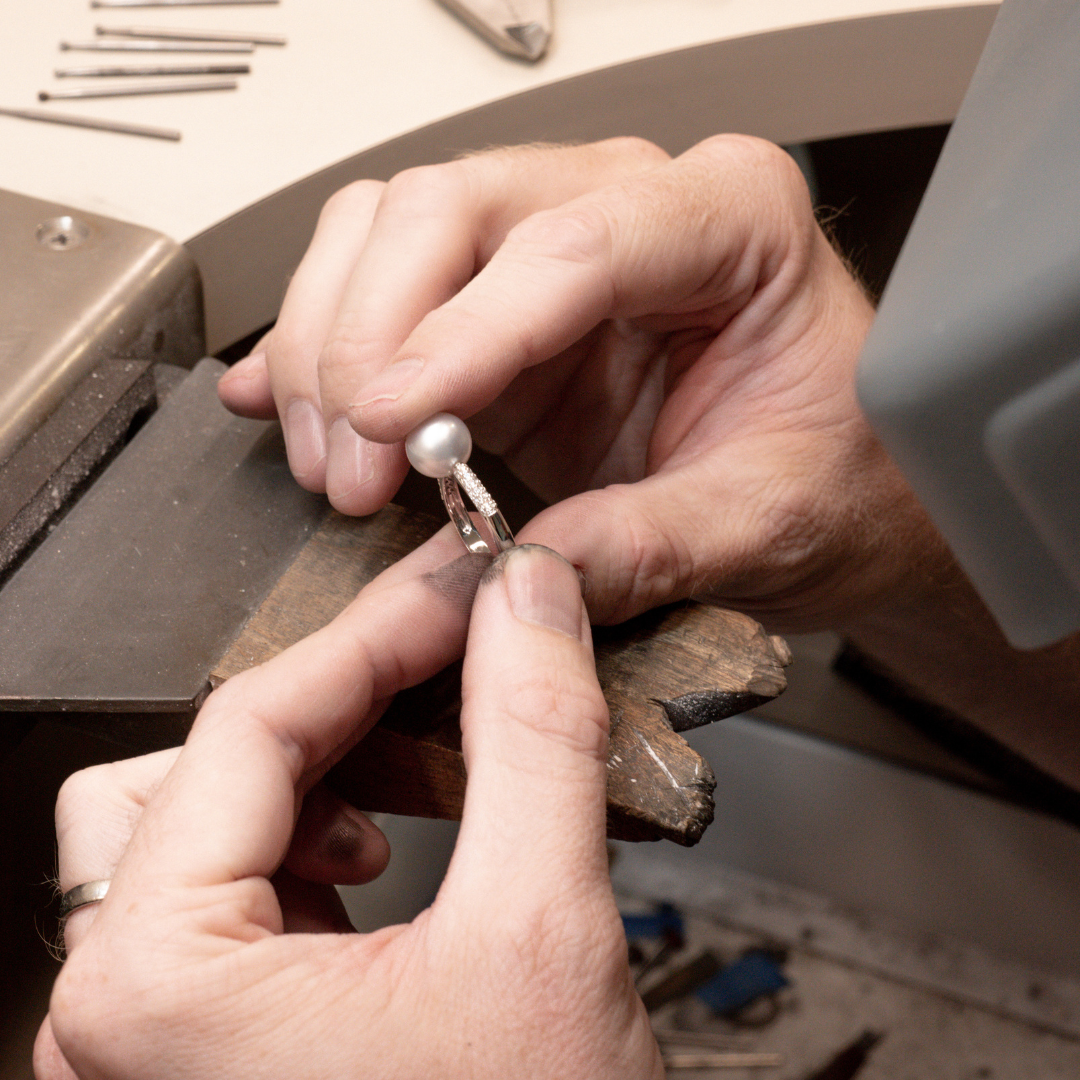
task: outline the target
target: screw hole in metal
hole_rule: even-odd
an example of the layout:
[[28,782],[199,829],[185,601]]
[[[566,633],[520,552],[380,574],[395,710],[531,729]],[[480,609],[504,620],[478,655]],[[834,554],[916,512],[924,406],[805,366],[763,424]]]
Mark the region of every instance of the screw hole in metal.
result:
[[35,234],[38,243],[50,250],[61,252],[71,250],[82,245],[90,237],[90,228],[78,219],[69,215],[63,215],[45,221],[38,226]]

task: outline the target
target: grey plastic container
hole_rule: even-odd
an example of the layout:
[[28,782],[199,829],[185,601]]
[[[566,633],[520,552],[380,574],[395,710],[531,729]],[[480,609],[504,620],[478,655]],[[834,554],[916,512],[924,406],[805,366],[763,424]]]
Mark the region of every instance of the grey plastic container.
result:
[[1080,628],[1080,4],[1075,0],[1005,0],[889,284],[860,362],[857,391],[871,421],[1011,641],[1024,649],[1044,645]]

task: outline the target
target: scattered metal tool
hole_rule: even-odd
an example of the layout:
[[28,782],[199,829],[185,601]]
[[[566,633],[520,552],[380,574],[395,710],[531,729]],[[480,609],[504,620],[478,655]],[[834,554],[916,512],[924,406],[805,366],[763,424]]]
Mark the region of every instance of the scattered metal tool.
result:
[[861,1070],[873,1050],[883,1037],[883,1033],[867,1030],[837,1054],[821,1068],[813,1072],[806,1080],[852,1080]]
[[670,972],[659,981],[641,993],[641,997],[646,1009],[652,1012],[671,1002],[688,996],[707,983],[723,969],[723,964],[717,956],[710,951],[706,951],[687,963]]
[[551,0],[438,0],[448,9],[497,49],[511,56],[535,62],[543,56],[549,45],[552,34],[553,20]]
[[63,51],[119,52],[146,52],[240,54],[252,54],[255,50],[255,45],[250,41],[227,43],[197,43],[180,41],[124,40],[94,40],[86,42],[61,42],[59,48]]
[[238,88],[238,82],[234,79],[204,79],[164,83],[156,82],[107,86],[97,85],[73,87],[49,91],[39,91],[38,98],[43,101],[67,99],[102,98],[234,90]]
[[710,1031],[685,1030],[679,1028],[660,1026],[653,1024],[653,1033],[659,1043],[665,1047],[674,1046],[687,1048],[730,1051],[751,1051],[754,1047],[749,1036],[737,1034],[726,1034]]
[[0,115],[16,118],[137,136],[149,137],[171,141],[180,141],[182,136],[177,130],[111,120],[101,120],[93,118],[72,116],[39,109],[16,109],[0,108]]
[[278,5],[281,0],[91,0],[90,7],[95,9],[106,8],[142,8],[165,7],[196,7]]
[[700,1051],[692,1053],[661,1054],[665,1068],[673,1070],[684,1069],[721,1069],[726,1068],[739,1069],[774,1068],[782,1066],[785,1061],[783,1055],[773,1052],[709,1051]]
[[221,76],[250,74],[251,69],[249,64],[200,64],[198,65],[169,65],[163,66],[151,65],[129,66],[84,66],[54,69],[55,78],[141,77],[209,75]]
[[220,31],[205,31],[140,27],[109,28],[97,26],[94,31],[98,36],[167,41],[219,43],[233,43],[257,45],[284,46],[288,41],[281,35]]

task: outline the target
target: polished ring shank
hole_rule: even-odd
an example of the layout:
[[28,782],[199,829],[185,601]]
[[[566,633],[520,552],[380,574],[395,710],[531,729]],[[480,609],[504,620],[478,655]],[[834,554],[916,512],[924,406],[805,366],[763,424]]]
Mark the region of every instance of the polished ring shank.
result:
[[[514,537],[505,519],[491,496],[472,470],[464,462],[458,462],[450,475],[439,479],[440,494],[450,517],[468,550],[473,553],[496,555],[514,546]],[[483,535],[477,528],[466,509],[461,494],[462,488],[481,516]]]

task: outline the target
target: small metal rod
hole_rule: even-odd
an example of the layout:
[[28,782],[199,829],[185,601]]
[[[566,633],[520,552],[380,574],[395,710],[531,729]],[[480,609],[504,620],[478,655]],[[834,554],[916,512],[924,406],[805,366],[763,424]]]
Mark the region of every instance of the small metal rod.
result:
[[90,7],[94,9],[115,8],[193,7],[240,6],[255,6],[260,5],[267,6],[280,4],[280,0],[91,0]]
[[668,1069],[741,1069],[772,1068],[781,1067],[784,1063],[784,1056],[778,1053],[756,1052],[734,1052],[704,1052],[662,1055],[663,1064]]
[[139,77],[211,75],[238,75],[249,74],[251,69],[249,64],[201,64],[199,65],[177,65],[157,66],[151,65],[129,66],[84,66],[54,69],[55,78]]
[[10,117],[122,134],[147,137],[171,141],[181,141],[181,131],[176,130],[117,121],[67,115],[46,110],[32,109],[16,109],[0,108],[0,116]]
[[87,42],[61,42],[59,48],[63,51],[117,52],[161,53],[252,54],[255,50],[254,44],[250,42],[196,44],[190,42],[168,41],[133,40],[114,41],[96,40]]
[[52,91],[39,91],[38,98],[42,101],[65,99],[100,98],[213,91],[234,90],[238,88],[238,81],[231,79],[208,79],[169,83],[146,83],[111,86],[84,86],[68,88]]
[[110,28],[95,26],[95,33],[99,36],[176,41],[231,43],[249,43],[253,45],[263,45],[284,46],[287,40],[283,35],[257,34],[245,32],[205,31],[139,27]]
[[750,1051],[754,1049],[754,1041],[750,1036],[743,1034],[727,1034],[709,1031],[692,1031],[653,1024],[653,1034],[662,1047],[673,1045],[685,1048],[691,1048],[728,1051]]

